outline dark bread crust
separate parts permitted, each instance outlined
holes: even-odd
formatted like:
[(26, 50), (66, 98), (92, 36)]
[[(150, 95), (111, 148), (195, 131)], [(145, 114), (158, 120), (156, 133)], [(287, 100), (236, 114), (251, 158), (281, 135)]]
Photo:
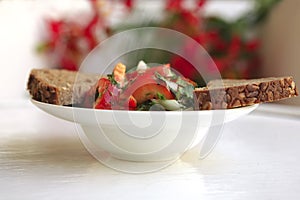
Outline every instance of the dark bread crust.
[(270, 78), (255, 79), (245, 80), (232, 80), (228, 79), (222, 80), (215, 80), (208, 83), (207, 87), (202, 88), (198, 88), (194, 91), (195, 103), (195, 109), (198, 110), (224, 109), (228, 109), (251, 105), (260, 103), (276, 101), (292, 97), (298, 96), (298, 93), (295, 82), (294, 82), (292, 77), (283, 77), (275, 78)]
[(64, 105), (81, 104), (83, 100), (84, 94), (96, 83), (100, 76), (95, 75), (85, 74), (72, 71), (53, 69), (32, 69), (28, 79), (27, 88), (33, 99), (46, 103), (58, 105)]

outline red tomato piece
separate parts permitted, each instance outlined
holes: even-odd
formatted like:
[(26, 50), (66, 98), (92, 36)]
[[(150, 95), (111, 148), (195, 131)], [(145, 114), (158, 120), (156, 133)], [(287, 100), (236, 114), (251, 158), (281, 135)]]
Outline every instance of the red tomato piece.
[(97, 89), (98, 97), (96, 97), (96, 100), (93, 107), (96, 109), (112, 109), (112, 105), (113, 97), (115, 92), (114, 89), (115, 89), (113, 85), (111, 83), (109, 79), (105, 78), (100, 78), (97, 84)]
[(136, 71), (130, 74), (129, 77), (132, 76), (131, 80), (135, 80), (131, 83), (130, 83), (126, 90), (125, 90), (123, 94), (126, 98), (127, 97), (131, 95), (136, 99), (138, 105), (148, 100), (153, 99), (158, 99), (157, 94), (159, 93), (163, 95), (166, 99), (174, 99), (174, 96), (169, 90), (166, 86), (164, 82), (162, 82), (158, 81), (155, 75), (156, 71), (157, 72), (163, 76), (169, 75), (168, 74), (170, 69), (170, 65), (162, 65), (164, 66), (160, 66), (152, 68), (147, 69), (145, 72), (138, 75)]
[(129, 98), (128, 103), (129, 109), (131, 110), (135, 110), (137, 106), (137, 102), (135, 98), (131, 95)]
[(158, 93), (162, 94), (166, 99), (174, 99), (174, 96), (165, 86), (157, 84), (158, 83), (148, 83), (150, 84), (146, 84), (138, 88), (134, 91), (132, 95), (136, 100), (138, 104), (140, 104), (148, 100), (153, 99), (157, 99), (158, 97)]

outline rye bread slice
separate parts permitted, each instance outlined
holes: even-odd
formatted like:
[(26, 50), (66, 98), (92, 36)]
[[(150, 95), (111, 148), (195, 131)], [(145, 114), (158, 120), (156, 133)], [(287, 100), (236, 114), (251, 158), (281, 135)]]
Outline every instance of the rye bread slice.
[(298, 92), (294, 81), (292, 77), (269, 77), (271, 78), (251, 79), (240, 79), (242, 80), (234, 79), (215, 80), (208, 82), (207, 87), (199, 88), (195, 89), (194, 93), (195, 101), (195, 109), (198, 110), (225, 109), (233, 108), (251, 105), (260, 103), (276, 101), (292, 97), (298, 96)]
[(96, 83), (99, 78), (98, 75), (85, 74), (77, 72), (65, 70), (55, 69), (32, 69), (28, 79), (27, 88), (33, 99), (39, 101), (52, 104), (59, 105), (64, 105), (81, 104), (83, 101), (84, 94)]

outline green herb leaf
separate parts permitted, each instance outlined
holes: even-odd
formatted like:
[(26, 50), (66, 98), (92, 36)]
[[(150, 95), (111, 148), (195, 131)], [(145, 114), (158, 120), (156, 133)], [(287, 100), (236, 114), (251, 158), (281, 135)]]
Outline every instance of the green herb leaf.
[(177, 81), (176, 82), (179, 86), (178, 93), (177, 91), (176, 95), (178, 98), (179, 99), (183, 96), (187, 97), (188, 98), (193, 98), (193, 96), (194, 86), (181, 78), (182, 77), (178, 77)]
[(155, 75), (158, 80), (165, 82), (165, 83), (171, 91), (175, 94), (176, 100), (177, 100), (179, 104), (181, 104), (186, 107), (190, 107), (193, 106), (194, 90), (195, 87), (192, 84), (178, 76), (175, 82), (169, 80), (165, 77), (158, 73), (155, 74)]
[(121, 89), (121, 88), (120, 84), (116, 81), (113, 75), (114, 74), (108, 74), (107, 77), (110, 81), (112, 85), (115, 85), (116, 87)]
[(158, 99), (162, 100), (166, 100), (166, 97), (162, 94), (159, 92), (157, 92), (157, 95)]
[(155, 103), (150, 100), (149, 100), (145, 102), (139, 105), (138, 104), (137, 110), (140, 111), (149, 111), (150, 109)]
[(114, 78), (113, 74), (108, 74), (107, 77), (113, 85), (118, 85), (118, 83)]
[(155, 75), (158, 80), (159, 78), (159, 80), (164, 82), (171, 91), (172, 91), (175, 95), (178, 89), (178, 85), (174, 82), (167, 79), (157, 72), (155, 72)]

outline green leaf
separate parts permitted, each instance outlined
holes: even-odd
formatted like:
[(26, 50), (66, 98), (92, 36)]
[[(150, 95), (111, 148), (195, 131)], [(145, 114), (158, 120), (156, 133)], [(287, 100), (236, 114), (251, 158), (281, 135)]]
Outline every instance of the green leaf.
[[(171, 81), (170, 81), (157, 72), (155, 72), (155, 74), (156, 78), (164, 82), (171, 91), (172, 91), (175, 95), (178, 89), (178, 85), (175, 83)], [(175, 76), (171, 77), (173, 79), (174, 77)]]
[(193, 102), (194, 94), (194, 86), (190, 83), (183, 79), (179, 76), (177, 77), (176, 82), (170, 81), (158, 73), (156, 73), (155, 76), (160, 80), (165, 82), (168, 87), (175, 95), (177, 101), (184, 106), (189, 107), (191, 106), (191, 102)]
[(113, 85), (117, 85), (118, 87), (118, 82), (115, 80), (113, 75), (112, 74), (108, 74), (107, 77)]
[(138, 104), (137, 110), (140, 111), (149, 111), (150, 109), (155, 103), (150, 100), (149, 100), (145, 102), (139, 105)]
[(177, 81), (175, 82), (179, 85), (179, 89), (178, 90), (181, 96), (185, 96), (189, 98), (193, 98), (193, 96), (194, 86), (181, 78), (182, 77), (178, 77)]
[(162, 100), (166, 100), (166, 97), (162, 94), (159, 92), (157, 92), (157, 95), (158, 99)]

